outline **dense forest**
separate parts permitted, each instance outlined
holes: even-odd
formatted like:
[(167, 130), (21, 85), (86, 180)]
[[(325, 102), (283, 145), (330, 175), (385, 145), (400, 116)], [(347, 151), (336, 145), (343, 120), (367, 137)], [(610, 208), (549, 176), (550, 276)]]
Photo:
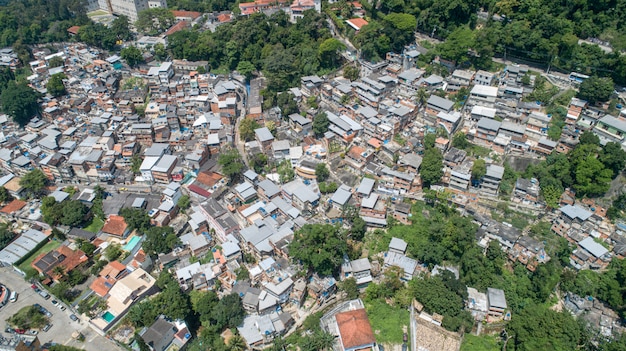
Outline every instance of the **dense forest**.
[(340, 62), (335, 57), (344, 44), (333, 38), (322, 15), (311, 11), (295, 24), (289, 22), (289, 16), (281, 10), (269, 17), (263, 14), (254, 14), (248, 17), (239, 17), (234, 23), (219, 26), (215, 32), (202, 32), (186, 30), (175, 33), (169, 37), (168, 46), (174, 58), (193, 60), (207, 60), (213, 70), (220, 68), (228, 70), (238, 69), (246, 71), (250, 69), (262, 70), (269, 81), (268, 88), (274, 91), (283, 91), (299, 83), (299, 77), (314, 74), (323, 74), (337, 68)]
[[(520, 58), (557, 69), (611, 77), (619, 84), (626, 84), (626, 56), (620, 55), (619, 51), (626, 49), (626, 3), (617, 0), (601, 1), (560, 1), (540, 0), (536, 1), (494, 0), (393, 0), (376, 2), (376, 6), (370, 7), (366, 2), (362, 2), (371, 16), (370, 24), (354, 37), (367, 59), (380, 59), (398, 38), (387, 35), (389, 16), (401, 13), (413, 16), (416, 21), (416, 29), (420, 32), (450, 41), (436, 52), (443, 57), (463, 64), (468, 63), (480, 68), (489, 68), (492, 56), (505, 56), (510, 59)], [(610, 43), (613, 48), (613, 53), (605, 53), (597, 46), (584, 43), (578, 45), (578, 39), (599, 39)], [(486, 16), (478, 17), (478, 11), (487, 12)], [(370, 32), (377, 32), (378, 37)]]

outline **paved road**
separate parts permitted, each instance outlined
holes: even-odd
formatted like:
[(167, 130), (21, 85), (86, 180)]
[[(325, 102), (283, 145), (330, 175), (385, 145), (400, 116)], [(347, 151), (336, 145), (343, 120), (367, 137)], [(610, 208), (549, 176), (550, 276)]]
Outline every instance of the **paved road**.
[[(86, 321), (72, 321), (69, 317), (72, 312), (69, 308), (63, 311), (52, 305), (52, 298), (46, 300), (35, 292), (26, 281), (9, 267), (2, 267), (0, 270), (0, 283), (4, 284), (10, 291), (15, 291), (19, 294), (17, 303), (9, 303), (0, 309), (0, 319), (3, 323), (11, 316), (23, 307), (37, 303), (44, 307), (53, 314), (50, 320), (52, 328), (46, 332), (39, 332), (38, 336), (41, 343), (52, 342), (92, 351), (115, 350), (121, 350), (115, 343), (97, 334), (88, 326)], [(85, 337), (85, 342), (80, 342), (73, 339), (71, 335), (75, 331), (80, 331)], [(4, 334), (4, 328), (6, 323), (2, 325), (2, 331)]]

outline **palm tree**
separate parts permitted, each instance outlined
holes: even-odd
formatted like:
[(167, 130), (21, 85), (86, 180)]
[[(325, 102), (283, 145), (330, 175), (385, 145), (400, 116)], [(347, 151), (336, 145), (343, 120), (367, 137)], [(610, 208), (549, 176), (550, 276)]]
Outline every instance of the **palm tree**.
[(229, 340), (228, 345), (228, 350), (231, 351), (243, 351), (247, 349), (245, 341), (240, 335), (235, 335)]
[(420, 107), (423, 106), (426, 102), (428, 98), (428, 93), (426, 89), (422, 87), (420, 87), (417, 91), (415, 96), (418, 103)]
[(53, 268), (52, 273), (54, 275), (60, 278), (57, 280), (60, 280), (64, 277), (65, 271), (64, 267), (60, 266), (57, 266)]

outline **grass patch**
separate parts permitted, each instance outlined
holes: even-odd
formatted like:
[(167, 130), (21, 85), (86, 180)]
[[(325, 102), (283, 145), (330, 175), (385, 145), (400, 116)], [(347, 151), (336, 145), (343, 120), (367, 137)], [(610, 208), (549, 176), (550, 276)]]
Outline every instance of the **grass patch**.
[(476, 336), (472, 334), (465, 334), (461, 346), (460, 351), (499, 351), (501, 348), (498, 341), (496, 336), (490, 335)]
[(98, 233), (102, 228), (104, 224), (103, 220), (95, 216), (93, 216), (91, 221), (88, 225), (83, 228), (85, 230), (94, 233)]
[(25, 272), (32, 268), (30, 265), (35, 258), (40, 255), (40, 254), (49, 252), (55, 249), (61, 245), (61, 242), (54, 240), (52, 240), (46, 244), (38, 250), (32, 254), (18, 266), (18, 268)]
[(87, 14), (89, 18), (96, 16), (101, 16), (108, 15), (110, 14), (106, 11), (102, 10), (95, 10), (97, 11), (90, 12)]
[(477, 145), (476, 145), (471, 144), (466, 150), (469, 154), (474, 156), (485, 157), (489, 155), (491, 151), (490, 149)]
[[(378, 343), (389, 343), (398, 344), (402, 343), (403, 335), (403, 326), (410, 327), (410, 315), (408, 310), (400, 307), (394, 307), (389, 305), (383, 301), (376, 300), (365, 304), (367, 313), (373, 330)], [(380, 333), (376, 334), (377, 330)]]

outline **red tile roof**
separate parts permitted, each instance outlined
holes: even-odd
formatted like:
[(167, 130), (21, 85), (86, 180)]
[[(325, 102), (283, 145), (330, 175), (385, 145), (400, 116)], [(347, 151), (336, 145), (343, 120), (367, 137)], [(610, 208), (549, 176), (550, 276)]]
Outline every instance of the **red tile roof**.
[(181, 21), (174, 25), (163, 35), (168, 36), (169, 36), (188, 27), (189, 25), (189, 23), (185, 21)]
[(0, 212), (8, 214), (10, 214), (21, 209), (26, 206), (27, 203), (23, 201), (15, 199), (7, 205), (0, 210)]
[(365, 309), (360, 309), (346, 312), (342, 312), (335, 315), (342, 343), (344, 349), (357, 349), (366, 347), (369, 345), (373, 345), (376, 341), (366, 313)]
[(194, 20), (202, 15), (200, 12), (191, 11), (177, 10), (171, 10), (172, 14), (177, 18), (190, 18)]
[(68, 27), (67, 32), (68, 32), (73, 35), (76, 35), (78, 32), (80, 28), (80, 26), (73, 26), (69, 28)]
[(121, 236), (125, 234), (127, 228), (127, 224), (122, 216), (116, 215), (110, 215), (106, 221), (102, 229), (102, 232), (112, 235)]
[(361, 18), (355, 18), (346, 21), (352, 28), (356, 30), (360, 30), (363, 26), (367, 25), (369, 23), (367, 21)]
[(211, 193), (204, 189), (196, 185), (192, 184), (188, 186), (188, 190), (192, 192), (207, 198), (211, 195)]
[(123, 264), (117, 261), (113, 261), (106, 265), (101, 271), (98, 276), (90, 286), (90, 289), (94, 291), (98, 296), (104, 297), (109, 291), (115, 283), (119, 279), (125, 276), (126, 268)]

